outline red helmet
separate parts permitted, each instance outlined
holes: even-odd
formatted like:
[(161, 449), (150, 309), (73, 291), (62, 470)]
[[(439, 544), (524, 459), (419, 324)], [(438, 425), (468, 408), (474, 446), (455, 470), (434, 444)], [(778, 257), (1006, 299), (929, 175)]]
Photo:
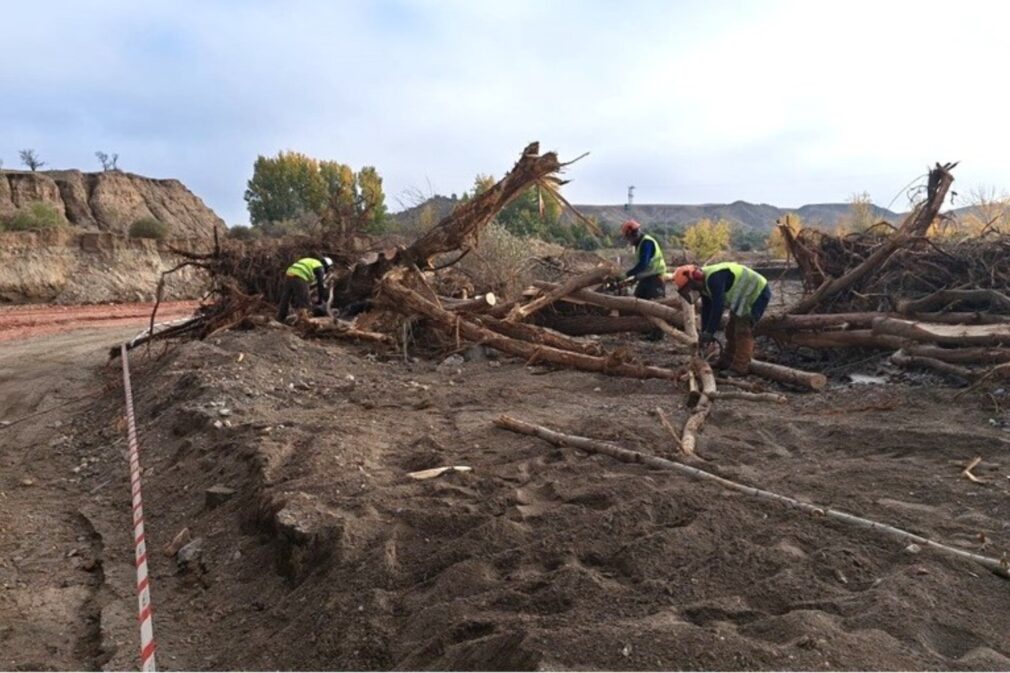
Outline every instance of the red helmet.
[(679, 290), (683, 289), (687, 285), (690, 280), (700, 281), (704, 279), (704, 273), (700, 268), (692, 264), (677, 267), (672, 274), (672, 280)]
[(620, 230), (622, 235), (626, 238), (636, 233), (641, 229), (640, 225), (637, 221), (633, 220), (627, 220), (621, 225)]

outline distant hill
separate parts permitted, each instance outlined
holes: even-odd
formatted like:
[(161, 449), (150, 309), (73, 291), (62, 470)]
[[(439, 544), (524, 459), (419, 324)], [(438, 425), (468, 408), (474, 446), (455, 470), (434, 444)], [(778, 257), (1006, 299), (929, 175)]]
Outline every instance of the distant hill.
[[(789, 212), (800, 216), (806, 225), (819, 225), (833, 229), (839, 220), (850, 213), (850, 205), (846, 203), (809, 204), (794, 208), (782, 208), (766, 204), (754, 204), (743, 201), (737, 201), (729, 204), (710, 204), (690, 205), (668, 204), (636, 204), (627, 209), (622, 205), (577, 205), (578, 210), (587, 216), (594, 216), (608, 228), (615, 228), (628, 219), (633, 219), (646, 226), (686, 226), (704, 218), (715, 220), (724, 219), (746, 230), (769, 232), (777, 220)], [(895, 223), (901, 219), (901, 215), (887, 209), (874, 206), (875, 213), (878, 218)]]
[[(627, 211), (623, 205), (576, 205), (577, 209), (586, 216), (595, 216), (606, 229), (616, 229), (625, 220), (634, 219), (646, 226), (680, 227), (690, 225), (703, 218), (724, 219), (746, 230), (757, 232), (770, 232), (776, 220), (788, 213), (799, 214), (805, 225), (832, 228), (844, 217), (850, 214), (850, 205), (846, 203), (807, 204), (796, 208), (783, 208), (767, 204), (754, 204), (743, 201), (736, 201), (729, 204), (701, 204), (697, 205), (665, 204), (635, 204)], [(459, 202), (443, 196), (435, 196), (423, 203), (394, 214), (394, 219), (403, 225), (416, 226), (423, 212), (428, 209), (436, 222), (449, 213)], [(874, 205), (876, 217), (894, 223), (901, 221), (902, 215)], [(573, 218), (566, 213), (565, 217), (570, 223)]]

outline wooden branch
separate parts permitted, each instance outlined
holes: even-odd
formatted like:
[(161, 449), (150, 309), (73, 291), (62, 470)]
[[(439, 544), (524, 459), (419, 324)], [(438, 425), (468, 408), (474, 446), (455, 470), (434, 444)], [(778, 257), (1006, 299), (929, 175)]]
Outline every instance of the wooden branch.
[(687, 335), (671, 326), (670, 324), (663, 320), (654, 316), (648, 316), (648, 320), (661, 330), (665, 334), (681, 345), (691, 348), (695, 348), (697, 343), (691, 341)]
[(459, 299), (444, 297), (439, 297), (439, 301), (445, 308), (454, 312), (467, 313), (482, 313), (487, 312), (494, 308), (497, 304), (497, 298), (494, 293), (490, 292), (470, 299)]
[(747, 392), (756, 393), (763, 393), (767, 392), (767, 387), (760, 383), (739, 378), (725, 378), (717, 377), (716, 382), (718, 386), (730, 386)]
[(719, 390), (712, 394), (713, 400), (738, 400), (758, 402), (766, 402), (780, 404), (788, 403), (788, 398), (784, 395), (775, 393), (763, 392), (756, 393), (737, 390), (733, 391), (725, 391)]
[(880, 318), (873, 321), (873, 335), (893, 335), (921, 342), (967, 346), (988, 346), (1010, 344), (1010, 324), (960, 326), (923, 323), (892, 318)]
[(878, 349), (891, 351), (901, 348), (907, 340), (899, 336), (876, 334), (870, 329), (863, 330), (806, 332), (800, 331), (763, 331), (761, 335), (774, 339), (782, 344), (797, 347), (807, 347), (817, 349), (856, 348)]
[(966, 303), (975, 304), (986, 304), (995, 310), (1010, 312), (1010, 297), (1000, 292), (990, 289), (944, 289), (919, 299), (913, 300), (902, 300), (897, 303), (897, 311), (905, 314), (943, 309), (956, 304)]
[(736, 482), (704, 470), (640, 452), (629, 450), (612, 443), (559, 432), (503, 415), (494, 420), (496, 426), (517, 433), (538, 437), (556, 446), (569, 446), (590, 452), (603, 454), (624, 462), (646, 465), (658, 469), (673, 471), (761, 499), (776, 502), (812, 515), (816, 519), (830, 519), (863, 529), (873, 530), (890, 537), (913, 543), (973, 562), (1004, 578), (1010, 578), (1010, 570), (1005, 560), (983, 556), (940, 543), (911, 532), (845, 512), (801, 501), (797, 499)]
[(797, 303), (788, 313), (796, 314), (807, 313), (828, 299), (855, 286), (872, 273), (878, 271), (887, 260), (899, 249), (915, 238), (923, 235), (937, 216), (954, 178), (949, 172), (954, 164), (938, 165), (929, 174), (927, 198), (923, 204), (914, 209), (896, 233), (888, 237), (865, 259), (853, 269), (838, 278), (827, 278), (813, 294)]
[(571, 293), (586, 287), (599, 284), (616, 273), (616, 269), (608, 265), (601, 265), (586, 273), (571, 277), (567, 281), (525, 305), (516, 305), (507, 316), (506, 320), (516, 322), (524, 320), (530, 315)]
[(808, 372), (776, 364), (756, 360), (752, 360), (749, 373), (780, 383), (816, 392), (822, 391), (827, 386), (827, 378), (823, 374)]
[(655, 410), (661, 424), (674, 440), (676, 445), (677, 450), (683, 452), (683, 448), (679, 434), (673, 426), (668, 418), (662, 408), (657, 406)]
[(381, 343), (389, 345), (395, 344), (395, 339), (388, 334), (358, 329), (351, 324), (343, 321), (336, 321), (328, 317), (306, 317), (298, 320), (294, 326), (304, 334), (319, 337), (323, 336)]
[(953, 377), (963, 381), (971, 382), (978, 378), (978, 374), (970, 369), (929, 357), (909, 355), (900, 349), (890, 357), (890, 361), (896, 365), (905, 368), (929, 369), (949, 377)]
[(693, 357), (691, 363), (691, 371), (700, 384), (700, 394), (694, 396), (689, 395), (689, 406), (692, 396), (696, 399), (693, 412), (686, 421), (681, 436), (681, 449), (687, 456), (694, 456), (697, 442), (697, 436), (711, 411), (713, 395), (717, 392), (715, 378), (710, 366), (706, 361), (699, 357)]
[(1010, 316), (978, 312), (924, 313), (903, 314), (880, 312), (862, 312), (864, 313), (807, 314), (772, 316), (763, 318), (755, 327), (755, 334), (760, 335), (788, 330), (845, 330), (868, 329), (872, 327), (873, 320), (886, 317), (949, 324), (996, 324), (1010, 322)]
[(678, 293), (677, 297), (683, 322), (683, 329), (688, 338), (688, 344), (697, 347), (699, 340), (699, 334), (694, 303)]
[[(563, 300), (575, 303), (584, 303), (633, 314), (658, 317), (678, 328), (683, 328), (683, 318), (680, 312), (673, 308), (655, 301), (647, 300), (631, 297), (619, 297), (583, 289), (567, 295)], [(558, 284), (541, 281), (536, 281), (532, 284), (537, 288), (550, 291), (558, 287)]]
[(582, 370), (635, 378), (653, 378), (677, 380), (680, 374), (672, 370), (623, 362), (616, 353), (597, 357), (532, 343), (500, 334), (477, 324), (458, 314), (453, 313), (427, 300), (415, 291), (402, 284), (406, 269), (394, 269), (385, 276), (380, 286), (380, 296), (389, 308), (410, 315), (422, 315), (432, 320), (435, 325), (451, 334), (457, 331), (464, 338), (531, 361), (549, 362), (558, 365)]

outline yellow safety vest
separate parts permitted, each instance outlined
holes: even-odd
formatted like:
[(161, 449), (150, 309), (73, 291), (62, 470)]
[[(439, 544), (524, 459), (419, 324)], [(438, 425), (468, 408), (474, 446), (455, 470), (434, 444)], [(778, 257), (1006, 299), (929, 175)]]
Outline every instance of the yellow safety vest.
[(641, 246), (647, 241), (651, 241), (654, 246), (654, 254), (647, 268), (636, 276), (640, 279), (655, 276), (665, 275), (667, 271), (667, 267), (663, 253), (656, 239), (650, 235), (643, 235), (636, 247), (636, 253), (640, 258)]
[(297, 277), (311, 284), (315, 279), (314, 270), (323, 266), (322, 262), (315, 258), (308, 257), (300, 259), (288, 268), (286, 274), (289, 276)]
[(713, 274), (723, 270), (729, 270), (733, 276), (733, 283), (731, 287), (726, 293), (726, 303), (731, 312), (738, 316), (750, 316), (755, 301), (767, 285), (768, 281), (761, 275), (747, 267), (735, 262), (725, 262), (702, 267), (706, 277), (705, 286), (707, 295), (711, 294), (708, 285), (708, 279)]

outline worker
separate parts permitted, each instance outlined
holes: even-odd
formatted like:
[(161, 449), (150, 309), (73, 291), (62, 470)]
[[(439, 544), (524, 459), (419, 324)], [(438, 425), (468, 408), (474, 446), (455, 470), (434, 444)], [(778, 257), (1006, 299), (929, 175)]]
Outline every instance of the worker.
[(721, 369), (730, 368), (737, 373), (747, 374), (754, 351), (753, 327), (763, 315), (771, 298), (771, 292), (767, 279), (750, 268), (734, 262), (725, 262), (704, 266), (686, 265), (676, 268), (673, 274), (673, 281), (682, 296), (688, 297), (691, 290), (699, 292), (702, 299), (702, 316), (700, 340), (703, 350), (716, 342), (715, 335), (719, 328), (724, 307), (730, 308), (730, 316), (726, 331), (726, 344), (715, 366)]
[(626, 272), (626, 282), (637, 282), (634, 293), (635, 297), (643, 299), (657, 299), (665, 296), (664, 277), (667, 271), (664, 255), (656, 239), (650, 235), (642, 233), (640, 224), (633, 220), (628, 220), (621, 225), (621, 234), (629, 245), (635, 246), (636, 250), (637, 262), (633, 268)]
[(329, 257), (323, 256), (318, 258), (312, 257), (301, 258), (287, 268), (278, 309), (277, 320), (282, 323), (287, 318), (290, 306), (296, 309), (313, 307), (311, 299), (311, 283), (315, 280), (317, 291), (317, 306), (326, 304), (327, 296), (325, 286), (325, 275), (332, 266), (332, 261)]
[[(629, 220), (622, 223), (620, 231), (626, 242), (636, 248), (637, 262), (634, 267), (627, 271), (621, 285), (635, 283), (634, 296), (641, 299), (657, 299), (665, 297), (664, 279), (667, 269), (663, 253), (655, 238), (642, 232), (640, 224), (634, 220)], [(644, 338), (651, 341), (660, 341), (663, 337), (663, 332), (658, 328), (647, 333)]]

